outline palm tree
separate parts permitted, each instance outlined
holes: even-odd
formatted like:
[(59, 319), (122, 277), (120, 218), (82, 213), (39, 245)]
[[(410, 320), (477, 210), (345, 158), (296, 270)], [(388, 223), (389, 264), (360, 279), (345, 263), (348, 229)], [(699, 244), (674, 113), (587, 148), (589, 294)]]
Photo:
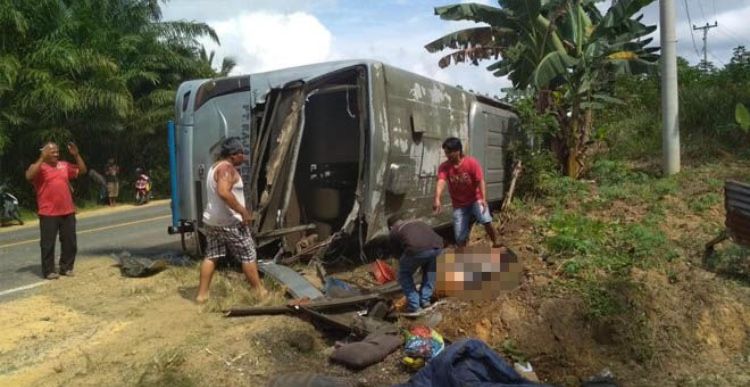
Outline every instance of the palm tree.
[(0, 0), (0, 101), (0, 155), (7, 170), (21, 170), (36, 156), (34, 144), (48, 138), (62, 142), (74, 137), (84, 149), (128, 153), (166, 142), (163, 125), (173, 114), (174, 93), (180, 82), (187, 79), (211, 77), (215, 72), (200, 65), (198, 38), (206, 36), (218, 43), (217, 35), (207, 24), (181, 21), (162, 21), (158, 0)]
[[(235, 68), (237, 64), (236, 60), (232, 57), (223, 57), (220, 69), (216, 72), (216, 76), (220, 76), (223, 77), (228, 76), (231, 71)], [(205, 46), (201, 46), (199, 53), (200, 60), (206, 66), (214, 72), (213, 65), (215, 55), (214, 49), (207, 53)]]
[(654, 0), (619, 0), (603, 14), (595, 6), (596, 0), (499, 0), (500, 8), (477, 4), (460, 4), (436, 8), (435, 13), (445, 20), (469, 20), (487, 25), (451, 33), (426, 45), (426, 49), (431, 52), (449, 49), (455, 50), (439, 60), (440, 66), (469, 61), (475, 64), (482, 60), (499, 59), (486, 68), (496, 76), (508, 76), (516, 89), (532, 88), (536, 95), (536, 105), (540, 112), (548, 111), (554, 113), (561, 129), (554, 139), (560, 146), (553, 147), (564, 170), (570, 177), (579, 177), (585, 166), (585, 156), (590, 140), (594, 109), (600, 108), (606, 103), (618, 103), (607, 93), (607, 87), (615, 75), (622, 73), (640, 73), (651, 70), (656, 61), (658, 48), (648, 47), (652, 39), (641, 39), (655, 30), (655, 26), (646, 26), (633, 16)]

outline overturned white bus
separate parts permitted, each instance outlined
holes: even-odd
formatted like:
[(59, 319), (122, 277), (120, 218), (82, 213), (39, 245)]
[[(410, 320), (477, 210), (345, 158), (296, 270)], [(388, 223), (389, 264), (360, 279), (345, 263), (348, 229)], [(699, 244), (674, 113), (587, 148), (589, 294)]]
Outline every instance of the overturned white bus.
[[(246, 199), (254, 213), (253, 231), (260, 245), (277, 243), (286, 251), (291, 251), (296, 242), (310, 233), (337, 241), (354, 241), (361, 248), (387, 233), (386, 218), (396, 212), (421, 218), (436, 227), (450, 223), (450, 210), (434, 216), (431, 209), (438, 165), (445, 159), (441, 147), (443, 139), (453, 136), (461, 139), (467, 153), (477, 158), (484, 168), (489, 203), (501, 201), (506, 173), (506, 144), (517, 128), (517, 117), (509, 106), (497, 100), (471, 93), (376, 61), (357, 60), (323, 63), (257, 74), (184, 82), (177, 91), (174, 127), (170, 127), (170, 144), (173, 218), (169, 233), (181, 233), (184, 241), (200, 241), (201, 216), (205, 203), (205, 176), (214, 159), (216, 146), (228, 136), (240, 136), (245, 144), (248, 162), (241, 169)], [(200, 243), (182, 243), (189, 253), (199, 253)]]

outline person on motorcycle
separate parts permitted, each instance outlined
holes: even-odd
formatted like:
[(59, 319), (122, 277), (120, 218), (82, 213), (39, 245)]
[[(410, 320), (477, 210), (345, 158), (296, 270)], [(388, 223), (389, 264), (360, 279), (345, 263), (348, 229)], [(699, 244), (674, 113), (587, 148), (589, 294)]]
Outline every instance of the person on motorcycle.
[(150, 199), (151, 186), (151, 182), (149, 177), (142, 168), (136, 168), (135, 192), (136, 196), (136, 204), (142, 204), (147, 203)]

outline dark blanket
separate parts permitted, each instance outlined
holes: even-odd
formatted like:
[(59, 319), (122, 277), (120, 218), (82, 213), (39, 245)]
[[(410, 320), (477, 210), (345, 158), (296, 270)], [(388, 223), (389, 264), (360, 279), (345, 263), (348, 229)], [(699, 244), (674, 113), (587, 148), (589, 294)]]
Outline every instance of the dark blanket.
[(444, 349), (438, 356), (434, 358), (405, 384), (399, 385), (401, 387), (419, 387), (490, 386), (500, 387), (509, 386), (517, 387), (530, 386), (538, 387), (542, 385), (524, 379), (509, 365), (489, 347), (482, 341), (474, 339), (465, 339), (452, 344)]

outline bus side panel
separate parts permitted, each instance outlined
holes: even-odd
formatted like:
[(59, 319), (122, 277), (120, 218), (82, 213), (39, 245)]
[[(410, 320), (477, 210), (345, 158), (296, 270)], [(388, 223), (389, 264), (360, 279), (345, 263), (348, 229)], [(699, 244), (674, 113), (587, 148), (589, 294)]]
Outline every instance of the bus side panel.
[(512, 113), (496, 107), (487, 105), (477, 101), (472, 108), (472, 114), (470, 118), (472, 142), (472, 155), (480, 154), (484, 172), (487, 191), (487, 201), (492, 202), (500, 202), (504, 195), (505, 165), (506, 159), (505, 146), (510, 135), (509, 129), (511, 120), (516, 116)]
[[(195, 200), (191, 204), (192, 213), (195, 220), (200, 220), (206, 203), (206, 189), (205, 178), (218, 153), (220, 144), (225, 138), (233, 136), (241, 137), (248, 153), (250, 143), (249, 130), (249, 116), (245, 114), (248, 108), (250, 99), (250, 91), (229, 94), (213, 98), (200, 107), (194, 114), (195, 120), (192, 138), (191, 172), (189, 177), (194, 191), (191, 197)], [(244, 181), (249, 174), (249, 165), (244, 165), (239, 169)]]
[(435, 226), (451, 223), (450, 199), (446, 195), (443, 199), (444, 210), (436, 217), (432, 212), (432, 203), (437, 180), (437, 171), (440, 164), (445, 159), (442, 149), (442, 142), (448, 137), (458, 137), (467, 145), (469, 138), (468, 113), (473, 97), (464, 91), (421, 76), (385, 65), (386, 71), (386, 90), (388, 102), (388, 130), (391, 137), (386, 192), (386, 216), (397, 213), (422, 219)]

